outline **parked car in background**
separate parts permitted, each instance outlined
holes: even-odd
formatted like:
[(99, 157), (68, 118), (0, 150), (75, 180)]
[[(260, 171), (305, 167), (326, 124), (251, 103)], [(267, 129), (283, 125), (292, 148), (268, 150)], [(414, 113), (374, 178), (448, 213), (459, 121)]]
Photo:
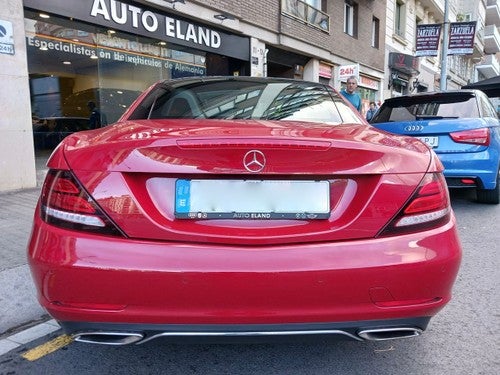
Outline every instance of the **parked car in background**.
[(435, 151), (445, 168), (444, 173), (449, 188), (475, 188), (478, 202), (496, 204), (500, 203), (500, 125), (498, 116), (488, 97), (483, 92), (476, 90), (460, 90), (456, 91), (425, 93), (386, 99), (381, 107), (370, 123), (377, 128), (393, 133), (415, 137), (424, 142)]
[(34, 117), (32, 126), (35, 150), (54, 149), (64, 138), (73, 133), (76, 132), (89, 129), (89, 121), (88, 117), (48, 117), (42, 118)]
[(48, 171), (34, 217), (34, 225), (28, 247), (28, 256), (40, 303), (76, 341), (116, 345), (143, 343), (160, 337), (172, 340), (315, 336), (340, 337), (359, 341), (397, 339), (417, 336), (425, 330), (431, 318), (449, 302), (461, 259), (461, 248), (441, 164), (433, 151), (416, 139), (389, 134), (371, 127), (334, 89), (318, 83), (274, 78), (236, 77), (202, 77), (158, 82), (136, 101), (123, 116), (122, 122), (103, 128), (76, 133), (66, 137), (48, 160)]

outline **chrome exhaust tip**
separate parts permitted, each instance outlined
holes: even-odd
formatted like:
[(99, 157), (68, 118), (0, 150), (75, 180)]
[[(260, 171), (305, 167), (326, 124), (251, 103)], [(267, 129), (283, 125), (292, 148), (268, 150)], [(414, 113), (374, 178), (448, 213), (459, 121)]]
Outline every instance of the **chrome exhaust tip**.
[(72, 335), (73, 340), (79, 342), (96, 344), (111, 345), (126, 345), (130, 344), (135, 343), (143, 339), (144, 335), (139, 333), (123, 332), (112, 332), (97, 331), (93, 332), (84, 332), (76, 333)]
[[(170, 336), (213, 336), (214, 334), (217, 336), (249, 336), (259, 335), (259, 332), (247, 332), (221, 333), (205, 332), (201, 333), (195, 332), (191, 333), (177, 332), (167, 332), (152, 336), (144, 340), (144, 334), (133, 332), (93, 331), (86, 331), (72, 334), (73, 340), (78, 342), (96, 344), (121, 346), (136, 343), (142, 343), (159, 337)], [(357, 336), (341, 331), (321, 331), (321, 333), (334, 333), (346, 335), (358, 340), (362, 339), (369, 341), (382, 341), (394, 339), (409, 338), (419, 336), (424, 330), (414, 327), (399, 327), (397, 328), (389, 328), (365, 329), (357, 333)], [(299, 332), (290, 332), (279, 332), (279, 334), (296, 334)], [(302, 334), (306, 333), (311, 334), (308, 330)], [(273, 332), (275, 336), (278, 333)]]
[(394, 339), (409, 338), (419, 336), (423, 331), (422, 329), (414, 327), (400, 327), (398, 328), (393, 328), (371, 329), (363, 330), (358, 332), (358, 336), (366, 340), (371, 341), (382, 341)]

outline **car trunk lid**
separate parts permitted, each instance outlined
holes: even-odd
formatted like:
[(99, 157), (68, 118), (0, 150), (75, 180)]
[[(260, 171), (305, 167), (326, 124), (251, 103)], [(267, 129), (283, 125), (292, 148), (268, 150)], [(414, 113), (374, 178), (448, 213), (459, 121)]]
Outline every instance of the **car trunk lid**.
[[(102, 130), (74, 136), (65, 142), (65, 158), (79, 180), (102, 208), (127, 236), (141, 239), (248, 245), (276, 244), (319, 241), (330, 241), (374, 237), (407, 201), (429, 168), (431, 158), (429, 149), (411, 138), (389, 136), (364, 125), (329, 126), (300, 123), (249, 121), (212, 121), (184, 120), (181, 127), (175, 120), (161, 120), (156, 122), (138, 121), (116, 125), (115, 131)], [(200, 190), (212, 188), (214, 182), (231, 201), (229, 185), (235, 186), (233, 200), (229, 206), (242, 212), (224, 212), (233, 216), (216, 217), (200, 214), (180, 216), (177, 210), (179, 183), (198, 184)], [(302, 197), (298, 181), (302, 184), (304, 195), (319, 194), (321, 202), (328, 205), (326, 214), (315, 216), (293, 200), (305, 200), (305, 207), (316, 200)], [(290, 207), (292, 216), (270, 218), (272, 203), (259, 201), (265, 195), (271, 195), (279, 204)], [(247, 155), (255, 152), (264, 155), (262, 170), (254, 171), (248, 168)], [(265, 193), (243, 192), (254, 187), (260, 188)], [(245, 216), (252, 205), (257, 208), (252, 216)], [(244, 205), (245, 196), (253, 202)], [(285, 188), (293, 192), (285, 194)]]
[(449, 133), (452, 133), (484, 128), (489, 126), (487, 122), (481, 119), (471, 119), (473, 118), (461, 119), (456, 118), (446, 119), (439, 117), (426, 116), (413, 121), (390, 122), (373, 124), (376, 128), (396, 134), (410, 136), (414, 137), (422, 141), (435, 150), (436, 153), (477, 152), (484, 150), (487, 146), (475, 144), (461, 143), (454, 142)]

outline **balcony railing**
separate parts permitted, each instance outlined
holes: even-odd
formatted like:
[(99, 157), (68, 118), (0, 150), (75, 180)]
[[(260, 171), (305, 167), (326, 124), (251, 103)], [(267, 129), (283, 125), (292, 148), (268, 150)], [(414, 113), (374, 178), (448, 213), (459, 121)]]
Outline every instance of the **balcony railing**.
[(500, 74), (500, 64), (498, 60), (495, 55), (491, 54), (485, 56), (482, 62), (477, 65), (476, 64), (476, 69), (484, 76), (488, 78), (491, 78), (496, 76)]
[(494, 25), (487, 25), (484, 30), (484, 42), (485, 46), (484, 48), (485, 52), (491, 54), (495, 53), (500, 52), (500, 34), (496, 26)]
[(303, 1), (299, 0), (282, 0), (282, 13), (304, 22), (309, 25), (320, 29), (324, 31), (329, 32), (330, 28), (330, 18), (328, 14), (310, 5)]
[(487, 1), (486, 12), (486, 25), (496, 25), (500, 24), (500, 8), (497, 0), (489, 0)]

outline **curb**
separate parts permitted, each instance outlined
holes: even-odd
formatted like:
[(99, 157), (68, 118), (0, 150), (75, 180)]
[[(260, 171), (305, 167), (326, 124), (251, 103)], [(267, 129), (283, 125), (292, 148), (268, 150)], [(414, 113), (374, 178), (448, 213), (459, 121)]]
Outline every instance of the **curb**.
[(34, 326), (0, 340), (0, 356), (5, 354), (23, 345), (47, 335), (60, 329), (59, 324), (53, 319), (48, 321)]

